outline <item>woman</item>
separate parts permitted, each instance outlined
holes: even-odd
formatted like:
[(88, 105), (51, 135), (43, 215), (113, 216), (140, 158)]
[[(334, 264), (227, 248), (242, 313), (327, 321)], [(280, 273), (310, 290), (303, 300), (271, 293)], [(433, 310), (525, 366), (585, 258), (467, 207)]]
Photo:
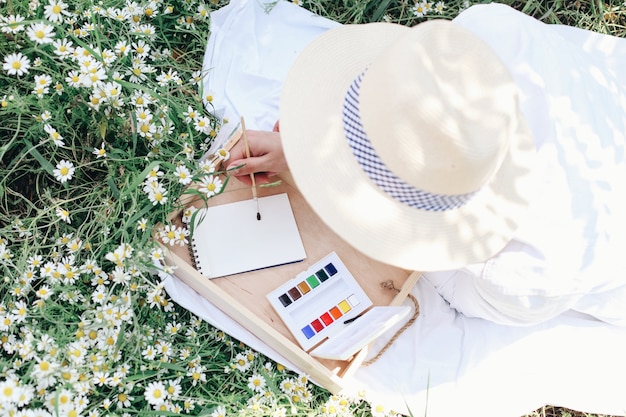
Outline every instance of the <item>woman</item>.
[[(244, 114), (253, 158), (245, 159), (241, 145), (231, 151), (230, 168), (246, 163), (236, 174), (245, 183), (254, 172), (258, 183), (268, 181), (272, 173), (290, 170), (300, 190), (319, 215), (359, 249), (376, 258), (411, 269), (427, 271), (411, 293), (420, 300), (420, 317), (373, 365), (357, 370), (354, 377), (368, 400), (402, 412), (432, 416), (468, 415), (517, 417), (548, 403), (601, 414), (623, 414), (626, 328), (605, 323), (624, 324), (623, 260), (617, 255), (624, 246), (623, 202), (624, 182), (624, 106), (626, 41), (564, 26), (549, 26), (499, 4), (471, 7), (453, 21), (455, 32), (444, 39), (460, 39), (458, 44), (482, 50), (478, 64), (458, 49), (447, 59), (424, 32), (388, 25), (365, 26), (353, 39), (334, 22), (313, 15), (287, 2), (279, 2), (268, 14), (256, 0), (235, 0), (212, 16), (212, 29), (204, 67), (208, 70), (205, 88), (214, 94), (214, 108), (234, 121)], [(378, 158), (410, 186), (432, 194), (465, 196), (455, 202), (461, 205), (436, 212), (409, 206), (367, 167), (367, 161), (349, 145), (369, 140)], [(168, 280), (165, 287), (176, 301), (245, 343), (284, 364), (280, 355), (176, 280)], [(416, 56), (402, 56), (393, 47), (404, 36), (424, 36), (423, 41), (408, 43), (425, 46), (415, 64), (419, 78), (399, 62)], [(421, 100), (424, 111), (439, 113), (414, 116), (412, 105), (393, 107), (411, 85), (421, 93), (404, 96)], [(463, 76), (481, 83), (480, 94), (493, 92), (497, 81), (501, 93), (472, 101)], [(436, 176), (436, 162), (453, 161), (469, 175), (467, 181), (447, 163), (439, 168), (453, 171)], [(428, 135), (408, 135), (395, 129), (406, 125), (417, 132), (429, 127)], [(402, 71), (397, 77), (385, 77), (385, 62)], [(416, 176), (406, 174), (401, 158), (411, 159)], [(423, 90), (435, 84), (447, 89), (444, 95)], [(458, 87), (460, 107), (448, 102), (455, 92)], [(365, 130), (354, 129), (354, 115), (361, 120)], [(383, 337), (371, 351), (377, 352), (389, 340)], [(417, 159), (420, 147), (433, 157)], [(506, 187), (493, 187), (496, 176)], [(434, 155), (442, 143), (449, 150)], [(394, 58), (377, 60), (378, 52)], [(473, 196), (473, 187), (487, 192)], [(425, 66), (444, 68), (430, 73)], [(390, 94), (395, 80), (399, 93)], [(429, 230), (425, 217), (437, 226)], [(363, 195), (374, 199), (358, 204)], [(420, 164), (427, 176), (417, 175)]]
[(624, 150), (626, 126), (626, 85), (617, 75), (620, 67), (626, 69), (626, 61), (599, 48), (617, 40), (569, 28), (548, 26), (504, 5), (474, 6), (452, 21), (431, 21), (411, 29), (391, 24), (351, 25), (330, 30), (316, 40), (298, 56), (284, 83), (280, 112), (281, 132), (249, 131), (251, 158), (244, 161), (241, 144), (233, 150), (230, 167), (246, 164), (234, 174), (246, 184), (252, 172), (259, 182), (267, 182), (272, 174), (290, 169), (297, 186), (316, 212), (337, 233), (368, 256), (399, 267), (423, 271), (445, 299), (462, 314), (501, 323), (525, 325), (545, 321), (572, 309), (612, 323), (626, 325), (626, 280), (623, 250), (626, 246), (625, 198), (626, 184)]

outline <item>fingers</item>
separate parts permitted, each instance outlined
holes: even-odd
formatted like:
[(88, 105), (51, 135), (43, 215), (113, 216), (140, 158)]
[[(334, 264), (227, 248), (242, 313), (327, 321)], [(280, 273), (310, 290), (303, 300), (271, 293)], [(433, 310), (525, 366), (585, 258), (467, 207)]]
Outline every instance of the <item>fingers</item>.
[[(272, 172), (266, 171), (268, 165), (272, 165), (267, 162), (265, 157), (254, 157), (230, 161), (228, 167), (229, 173), (245, 184), (251, 185), (250, 174), (255, 174), (255, 181), (261, 184), (270, 182), (269, 177), (274, 174)], [(237, 169), (233, 168), (240, 167)]]
[[(276, 174), (270, 173), (255, 173), (255, 182), (257, 185), (271, 183), (271, 177)], [(242, 183), (248, 186), (252, 186), (252, 181), (250, 175), (232, 175)]]
[(262, 184), (267, 183), (271, 181), (270, 177), (276, 174), (287, 170), (287, 166), (285, 161), (281, 143), (279, 133), (275, 132), (271, 132), (247, 130), (246, 132), (249, 146), (250, 157), (247, 157), (244, 142), (240, 140), (230, 151), (231, 157), (226, 169), (231, 170), (237, 167), (240, 167), (234, 171), (229, 172), (243, 183), (250, 185), (251, 181), (249, 175), (255, 173), (255, 182)]

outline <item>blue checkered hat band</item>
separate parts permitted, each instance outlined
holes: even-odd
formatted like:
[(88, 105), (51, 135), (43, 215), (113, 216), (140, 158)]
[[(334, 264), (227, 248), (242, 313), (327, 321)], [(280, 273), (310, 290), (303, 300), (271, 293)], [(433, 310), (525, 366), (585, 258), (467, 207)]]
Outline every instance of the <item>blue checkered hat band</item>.
[(360, 87), (363, 74), (357, 77), (348, 90), (344, 102), (343, 118), (345, 134), (354, 155), (363, 169), (373, 182), (387, 194), (400, 202), (414, 208), (430, 211), (444, 211), (458, 208), (466, 204), (477, 192), (458, 195), (447, 195), (430, 193), (414, 187), (395, 175), (384, 163), (377, 154), (366, 134), (363, 127), (360, 116), (359, 101)]

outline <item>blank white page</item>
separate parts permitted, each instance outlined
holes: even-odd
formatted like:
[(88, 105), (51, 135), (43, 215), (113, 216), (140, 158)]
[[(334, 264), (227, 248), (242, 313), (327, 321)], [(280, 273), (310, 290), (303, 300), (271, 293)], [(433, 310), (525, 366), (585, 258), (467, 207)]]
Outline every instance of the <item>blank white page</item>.
[(200, 209), (195, 218), (195, 226), (192, 241), (198, 271), (208, 278), (215, 278), (265, 268), (303, 260), (306, 255), (287, 194), (283, 193), (258, 199), (261, 221), (256, 218), (257, 208), (253, 199), (209, 207)]

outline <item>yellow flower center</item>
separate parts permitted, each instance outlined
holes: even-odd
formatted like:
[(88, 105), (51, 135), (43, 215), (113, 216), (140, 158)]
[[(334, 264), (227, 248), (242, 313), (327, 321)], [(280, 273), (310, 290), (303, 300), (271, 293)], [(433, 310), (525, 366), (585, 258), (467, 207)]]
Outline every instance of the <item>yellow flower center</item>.
[(44, 31), (40, 30), (39, 30), (35, 32), (35, 36), (39, 39), (41, 39), (45, 38), (45, 34)]
[(60, 6), (58, 5), (54, 5), (52, 9), (52, 12), (55, 14), (60, 14), (62, 10)]
[(14, 61), (12, 64), (12, 68), (16, 70), (20, 69), (21, 67), (22, 66), (20, 61)]

